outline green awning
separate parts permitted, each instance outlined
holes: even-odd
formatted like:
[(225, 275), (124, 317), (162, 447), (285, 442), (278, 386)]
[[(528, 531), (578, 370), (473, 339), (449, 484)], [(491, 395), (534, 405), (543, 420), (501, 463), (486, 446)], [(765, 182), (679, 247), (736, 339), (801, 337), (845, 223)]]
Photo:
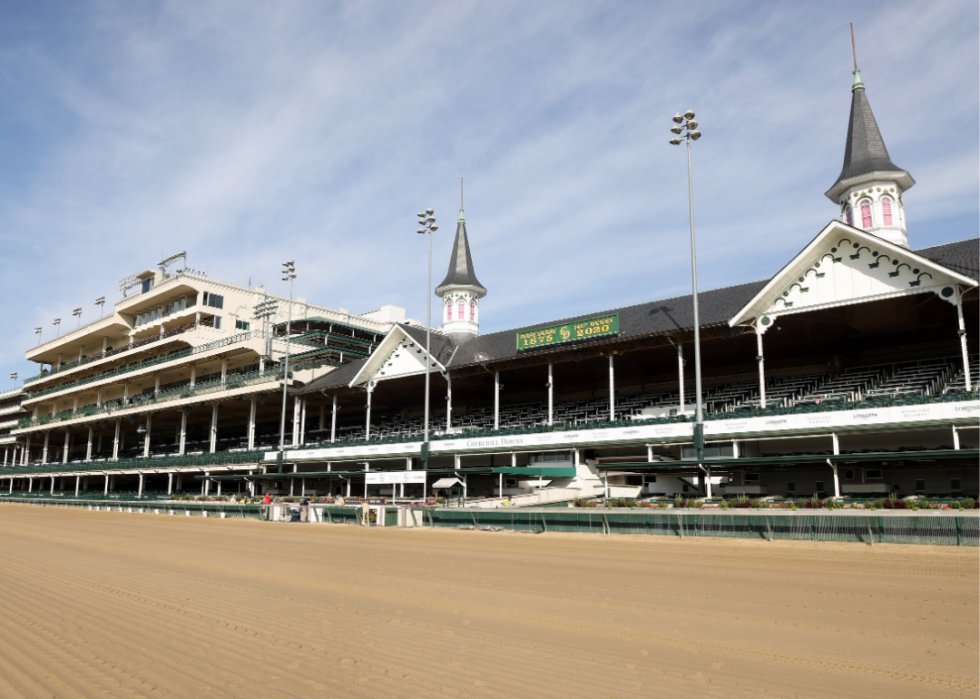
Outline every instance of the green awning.
[[(769, 465), (825, 464), (828, 459), (838, 465), (847, 463), (888, 461), (895, 462), (967, 459), (976, 462), (980, 455), (980, 449), (945, 449), (896, 452), (882, 452), (829, 455), (792, 455), (769, 457), (748, 457), (717, 459), (707, 459), (701, 464), (715, 468), (747, 467), (751, 468)], [(680, 460), (645, 462), (626, 462), (599, 464), (596, 469), (603, 471), (620, 470), (664, 470), (697, 468), (698, 461), (688, 459)]]
[(575, 467), (494, 467), (493, 472), (502, 474), (535, 476), (555, 478), (573, 478), (577, 476)]

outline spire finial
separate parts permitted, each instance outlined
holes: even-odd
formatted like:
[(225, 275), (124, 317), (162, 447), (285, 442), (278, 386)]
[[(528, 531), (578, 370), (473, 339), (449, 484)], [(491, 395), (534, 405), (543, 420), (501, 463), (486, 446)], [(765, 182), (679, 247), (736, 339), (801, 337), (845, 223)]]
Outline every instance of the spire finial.
[(460, 194), (460, 215), (459, 220), (462, 221), (464, 220), (463, 210), (464, 212), (464, 195), (463, 178), (461, 175)]
[(852, 86), (852, 90), (863, 89), (865, 88), (861, 79), (856, 56), (856, 45), (853, 26), (853, 21), (850, 24), (852, 43), (852, 52), (854, 64), (854, 82)]

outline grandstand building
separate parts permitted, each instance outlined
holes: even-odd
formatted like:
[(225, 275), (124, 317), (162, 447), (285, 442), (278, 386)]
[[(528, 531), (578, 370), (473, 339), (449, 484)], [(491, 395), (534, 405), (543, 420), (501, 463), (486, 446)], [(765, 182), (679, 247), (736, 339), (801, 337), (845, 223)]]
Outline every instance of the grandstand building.
[[(892, 162), (873, 116), (859, 72), (855, 72), (843, 168), (827, 195), (839, 213), (770, 278), (699, 293), (706, 449), (700, 462), (693, 444), (693, 313), (691, 296), (657, 300), (481, 335), (479, 303), (489, 291), (478, 282), (462, 210), (446, 279), (434, 290), (442, 302), (442, 324), (426, 354), (425, 330), (390, 314), (381, 320), (305, 305), (292, 325), (291, 375), (282, 376), (285, 336), (281, 317), (259, 329), (244, 320), (265, 294), (186, 273), (145, 272), (138, 292), (119, 301), (113, 314), (28, 351), (28, 358), (51, 366), (25, 385), (20, 405), (30, 413), (10, 433), (18, 442), (18, 462), (0, 472), (9, 493), (49, 487), (52, 492), (83, 489), (274, 493), (420, 498), (438, 491), (462, 491), (472, 505), (537, 504), (604, 495), (843, 497), (976, 494), (978, 490), (978, 288), (980, 261), (977, 239), (912, 250), (902, 197), (915, 180)], [(283, 379), (287, 382), (291, 435), (281, 463), (277, 443)], [(432, 437), (422, 441), (425, 373), (432, 381)]]

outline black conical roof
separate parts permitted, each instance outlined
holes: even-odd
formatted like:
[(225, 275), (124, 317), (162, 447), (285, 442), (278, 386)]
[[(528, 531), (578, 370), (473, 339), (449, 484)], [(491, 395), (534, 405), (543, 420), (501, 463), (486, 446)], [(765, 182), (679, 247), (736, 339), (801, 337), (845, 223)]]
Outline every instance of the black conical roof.
[(476, 276), (468, 242), (465, 221), (461, 214), (458, 224), (447, 276), (436, 289), (436, 294), (440, 295), (451, 286), (466, 286), (475, 287), (481, 296), (486, 294), (486, 289), (481, 285)]
[(840, 174), (831, 189), (832, 192), (841, 182), (874, 172), (898, 172), (907, 173), (892, 162), (885, 145), (869, 103), (864, 86), (857, 74), (852, 91), (852, 99), (843, 166)]

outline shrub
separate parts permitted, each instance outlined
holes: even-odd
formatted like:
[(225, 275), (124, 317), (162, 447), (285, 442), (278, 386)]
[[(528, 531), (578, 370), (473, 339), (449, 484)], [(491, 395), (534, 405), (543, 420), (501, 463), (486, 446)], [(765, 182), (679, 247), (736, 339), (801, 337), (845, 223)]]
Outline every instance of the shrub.
[(960, 501), (961, 506), (965, 509), (976, 509), (976, 501), (972, 498), (965, 498)]

